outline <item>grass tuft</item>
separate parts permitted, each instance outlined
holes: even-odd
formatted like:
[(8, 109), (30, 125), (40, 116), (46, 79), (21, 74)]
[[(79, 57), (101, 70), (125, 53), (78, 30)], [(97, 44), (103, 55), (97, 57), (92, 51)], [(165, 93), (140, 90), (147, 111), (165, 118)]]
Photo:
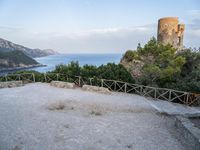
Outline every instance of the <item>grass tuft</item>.
[(102, 113), (97, 111), (91, 111), (90, 114), (93, 115), (98, 116), (102, 116)]
[(53, 111), (54, 110), (61, 110), (65, 109), (65, 104), (62, 102), (55, 102), (57, 103), (53, 103), (48, 106), (48, 109)]

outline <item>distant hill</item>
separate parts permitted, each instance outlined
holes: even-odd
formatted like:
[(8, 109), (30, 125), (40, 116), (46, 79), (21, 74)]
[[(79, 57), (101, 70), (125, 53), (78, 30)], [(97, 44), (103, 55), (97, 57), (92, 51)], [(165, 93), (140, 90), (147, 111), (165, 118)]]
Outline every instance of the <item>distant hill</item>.
[(22, 68), (37, 66), (42, 65), (40, 64), (32, 58), (26, 55), (21, 51), (16, 50), (14, 51), (8, 51), (6, 52), (0, 51), (0, 70), (4, 69), (15, 68), (21, 67)]
[(49, 55), (52, 55), (59, 54), (59, 53), (52, 49), (45, 49), (42, 51)]
[(28, 48), (21, 45), (16, 44), (1, 38), (0, 39), (0, 52), (5, 52), (14, 51), (18, 50), (16, 51), (20, 51), (22, 52), (28, 56), (33, 58), (38, 57), (42, 57), (50, 55), (59, 54), (56, 51), (48, 49), (47, 50), (35, 49)]

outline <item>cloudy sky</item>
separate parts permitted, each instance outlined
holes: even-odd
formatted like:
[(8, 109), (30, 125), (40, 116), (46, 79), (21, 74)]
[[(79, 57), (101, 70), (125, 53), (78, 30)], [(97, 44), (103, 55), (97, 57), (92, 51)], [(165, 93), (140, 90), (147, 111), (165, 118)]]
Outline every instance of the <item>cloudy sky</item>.
[(186, 24), (186, 27), (184, 43), (186, 47), (200, 47), (200, 0), (169, 0), (165, 1), (159, 0), (0, 0), (0, 37), (19, 44), (32, 48), (40, 48), (42, 49), (51, 48), (63, 53), (122, 53), (129, 49), (135, 49), (139, 41), (142, 45), (146, 42), (153, 36), (156, 36), (157, 28), (157, 20), (162, 17), (171, 16), (175, 16), (179, 17), (180, 22)]

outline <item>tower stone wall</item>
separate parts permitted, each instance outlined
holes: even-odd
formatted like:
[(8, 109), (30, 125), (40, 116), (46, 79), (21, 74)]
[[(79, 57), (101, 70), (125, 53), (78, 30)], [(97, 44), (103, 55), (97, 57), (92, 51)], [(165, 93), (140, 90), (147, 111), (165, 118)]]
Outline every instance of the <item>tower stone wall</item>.
[(179, 50), (183, 48), (183, 38), (184, 34), (185, 26), (184, 24), (179, 24), (178, 17), (165, 17), (167, 18), (163, 18), (159, 19), (158, 24), (158, 31), (157, 38), (158, 42), (164, 44), (164, 45), (168, 44), (172, 44), (171, 45)]

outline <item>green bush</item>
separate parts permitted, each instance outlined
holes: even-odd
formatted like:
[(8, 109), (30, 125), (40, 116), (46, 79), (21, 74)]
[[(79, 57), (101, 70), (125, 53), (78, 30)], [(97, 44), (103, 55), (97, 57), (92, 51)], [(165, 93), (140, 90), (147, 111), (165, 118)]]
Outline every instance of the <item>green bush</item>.
[(69, 74), (67, 75), (78, 76), (82, 74), (80, 74), (81, 72), (81, 67), (80, 67), (78, 62), (76, 61), (77, 62), (72, 61), (72, 62), (66, 65), (62, 64), (55, 67), (57, 68), (53, 71), (52, 72), (56, 73)]
[(179, 55), (176, 54), (176, 49), (174, 48), (170, 45), (166, 45), (158, 44), (155, 38), (152, 38), (144, 47), (139, 49), (137, 52), (139, 56), (144, 58), (142, 60), (145, 64), (142, 69), (142, 80), (146, 82), (146, 84), (152, 86), (164, 87), (168, 86), (166, 85), (174, 81), (173, 77), (180, 75), (182, 66), (185, 64), (185, 59), (183, 56)]
[(136, 82), (139, 84), (164, 88), (169, 88), (177, 90), (192, 92), (200, 93), (200, 51), (196, 50), (188, 49), (182, 50), (177, 53), (177, 50), (170, 45), (164, 45), (157, 43), (156, 38), (151, 38), (149, 42), (142, 47), (139, 44), (136, 51), (132, 51), (128, 50), (125, 54), (124, 57), (127, 61), (131, 61), (136, 58), (140, 58), (140, 59), (144, 64), (141, 70), (141, 76), (137, 77)]
[(102, 65), (98, 67), (91, 65), (85, 65), (82, 67), (80, 67), (78, 62), (72, 62), (67, 65), (59, 65), (55, 67), (57, 68), (53, 71), (51, 72), (56, 73), (67, 74), (71, 76), (81, 76), (84, 78), (95, 78), (104, 79), (117, 80), (121, 81), (134, 83), (135, 81), (129, 72), (120, 64), (117, 65), (113, 63), (109, 63), (106, 65)]
[(127, 61), (131, 61), (135, 59), (136, 60), (140, 60), (140, 58), (137, 52), (137, 51), (128, 50), (125, 54), (124, 57)]

